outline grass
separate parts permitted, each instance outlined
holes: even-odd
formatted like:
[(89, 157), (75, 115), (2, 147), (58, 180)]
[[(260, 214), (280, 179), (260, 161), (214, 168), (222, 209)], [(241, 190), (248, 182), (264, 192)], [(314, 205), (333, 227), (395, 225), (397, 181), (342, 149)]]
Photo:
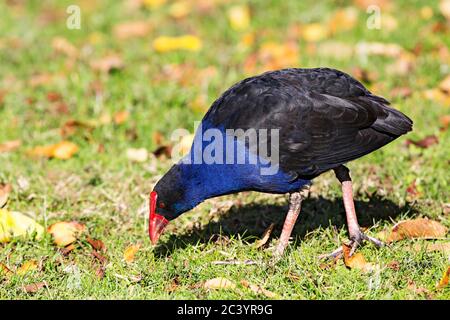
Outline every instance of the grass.
[[(193, 121), (201, 119), (206, 107), (228, 87), (247, 75), (242, 65), (255, 48), (240, 48), (241, 33), (230, 29), (225, 12), (232, 5), (243, 1), (215, 4), (207, 14), (195, 9), (187, 18), (177, 20), (168, 16), (169, 4), (156, 9), (129, 10), (121, 1), (16, 1), (17, 5), (0, 3), (0, 80), (6, 93), (0, 108), (0, 142), (21, 138), (23, 147), (13, 152), (0, 154), (0, 182), (14, 185), (7, 209), (27, 213), (46, 227), (55, 222), (77, 220), (87, 225), (89, 235), (105, 242), (107, 263), (103, 279), (95, 275), (99, 265), (84, 237), (77, 242), (75, 250), (65, 256), (55, 247), (49, 235), (38, 241), (18, 239), (0, 246), (0, 261), (14, 269), (31, 258), (40, 261), (43, 268), (26, 274), (0, 278), (0, 299), (264, 299), (239, 284), (236, 290), (204, 290), (199, 284), (210, 278), (225, 277), (239, 283), (243, 279), (272, 291), (283, 299), (450, 299), (450, 288), (435, 289), (449, 262), (444, 253), (416, 252), (409, 249), (418, 241), (407, 240), (379, 250), (370, 245), (359, 248), (367, 260), (381, 267), (370, 274), (347, 269), (342, 262), (326, 269), (316, 256), (333, 250), (346, 236), (345, 217), (338, 183), (330, 173), (318, 178), (294, 231), (294, 240), (281, 263), (270, 267), (270, 250), (255, 249), (252, 244), (272, 221), (277, 224), (270, 245), (275, 245), (287, 206), (286, 196), (246, 193), (210, 200), (174, 221), (156, 248), (151, 245), (146, 233), (147, 197), (153, 185), (171, 165), (169, 160), (155, 159), (142, 163), (129, 162), (126, 149), (141, 147), (153, 150), (158, 146), (153, 136), (158, 130), (168, 139), (175, 128), (193, 128)], [(433, 31), (432, 25), (445, 23), (437, 4), (424, 1), (396, 1), (381, 13), (394, 17), (398, 23), (396, 30), (366, 28), (366, 11), (359, 8), (357, 25), (321, 42), (336, 41), (352, 46), (361, 41), (396, 43), (407, 50), (422, 46), (411, 71), (398, 76), (391, 73), (393, 58), (381, 56), (335, 58), (296, 37), (295, 42), (299, 48), (298, 67), (328, 66), (352, 72), (356, 66), (378, 75), (368, 86), (374, 92), (385, 97), (415, 121), (414, 131), (408, 138), (420, 139), (428, 135), (438, 135), (439, 143), (426, 149), (405, 146), (405, 138), (401, 138), (381, 150), (349, 164), (355, 183), (358, 213), (362, 224), (373, 235), (402, 219), (425, 216), (450, 226), (450, 216), (442, 211), (449, 197), (449, 131), (439, 131), (439, 118), (448, 113), (448, 107), (437, 101), (425, 99), (420, 92), (436, 87), (449, 72), (449, 62), (437, 54), (437, 49), (450, 46), (448, 31)], [(290, 36), (286, 30), (295, 23), (325, 23), (339, 7), (334, 1), (286, 1), (249, 1), (252, 11), (251, 30), (257, 33), (255, 47), (267, 40), (284, 44)], [(67, 120), (91, 121), (122, 110), (130, 111), (130, 117), (124, 124), (102, 124), (91, 131), (83, 130), (68, 138), (80, 147), (78, 154), (67, 161), (29, 158), (25, 152), (33, 147), (60, 141), (59, 129)], [(150, 42), (159, 35), (177, 35), (193, 32), (203, 40), (203, 49), (198, 52), (154, 53)], [(192, 64), (194, 71), (213, 66), (217, 71), (210, 80), (197, 82), (187, 76), (186, 83), (161, 79), (163, 65)], [(149, 19), (155, 27), (146, 37), (121, 41), (112, 34), (113, 27), (120, 21)], [(126, 66), (121, 70), (108, 74), (94, 72), (88, 62), (112, 52), (121, 55)], [(51, 45), (53, 37), (64, 37), (80, 49), (81, 57), (75, 61), (54, 52)], [(81, 30), (66, 29), (66, 6), (76, 3), (83, 9)], [(61, 94), (69, 112), (62, 113), (46, 98), (50, 91)], [(141, 243), (134, 263), (123, 262), (123, 253), (127, 245)], [(213, 260), (254, 259), (259, 265), (212, 265)], [(54, 79), (34, 88), (28, 82), (37, 74), (50, 74)], [(23, 292), (23, 285), (45, 281), (49, 286), (32, 294)], [(405, 98), (390, 98), (395, 87), (409, 87), (414, 94)], [(200, 95), (207, 96), (203, 108), (192, 108), (192, 102)], [(429, 20), (418, 14), (424, 6), (430, 6), (434, 14)], [(411, 197), (406, 188), (415, 180), (419, 196)], [(101, 83), (102, 93), (96, 96), (92, 91), (93, 83)], [(349, 1), (339, 1), (341, 7), (354, 5)], [(388, 267), (393, 261), (398, 263), (398, 269)], [(28, 187), (20, 187), (20, 181), (28, 181)]]

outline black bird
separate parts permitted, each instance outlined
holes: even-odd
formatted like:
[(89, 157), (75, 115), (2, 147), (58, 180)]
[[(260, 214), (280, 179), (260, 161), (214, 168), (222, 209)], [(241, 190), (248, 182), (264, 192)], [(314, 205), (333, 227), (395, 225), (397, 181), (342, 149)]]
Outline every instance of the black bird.
[(344, 72), (328, 68), (307, 69), (291, 68), (266, 73), (245, 79), (231, 87), (214, 102), (204, 117), (196, 133), (190, 153), (168, 171), (155, 186), (150, 197), (149, 233), (151, 241), (155, 244), (167, 223), (209, 198), (248, 190), (277, 194), (290, 193), (290, 206), (275, 253), (280, 256), (286, 247), (301, 207), (302, 200), (306, 197), (312, 179), (329, 170), (333, 170), (341, 183), (350, 239), (352, 244), (352, 253), (363, 240), (368, 240), (381, 247), (382, 242), (366, 235), (360, 230), (354, 207), (351, 178), (345, 164), (380, 148), (412, 129), (412, 121), (402, 113), (391, 107), (386, 99), (373, 94), (359, 82)]

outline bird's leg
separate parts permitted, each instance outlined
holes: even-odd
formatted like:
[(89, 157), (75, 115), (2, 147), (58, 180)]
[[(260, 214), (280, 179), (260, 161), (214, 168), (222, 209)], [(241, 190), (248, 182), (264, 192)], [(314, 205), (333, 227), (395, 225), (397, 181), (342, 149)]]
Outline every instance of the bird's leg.
[(296, 221), (301, 210), (301, 204), (303, 200), (308, 197), (309, 191), (310, 186), (308, 185), (298, 192), (293, 193), (290, 195), (290, 199), (289, 210), (285, 219), (281, 235), (278, 243), (275, 249), (274, 254), (275, 257), (281, 257), (284, 251), (287, 246), (293, 229)]
[[(357, 219), (353, 198), (352, 183), (349, 172), (348, 168), (342, 165), (334, 169), (335, 174), (337, 178), (341, 183), (342, 187), (343, 199), (346, 215), (347, 225), (349, 233), (351, 246), (350, 257), (354, 253), (359, 244), (360, 244), (365, 240), (369, 241), (380, 247), (384, 245), (380, 240), (376, 239), (365, 234), (361, 231)], [(336, 250), (328, 256), (336, 257), (342, 253), (342, 248)]]

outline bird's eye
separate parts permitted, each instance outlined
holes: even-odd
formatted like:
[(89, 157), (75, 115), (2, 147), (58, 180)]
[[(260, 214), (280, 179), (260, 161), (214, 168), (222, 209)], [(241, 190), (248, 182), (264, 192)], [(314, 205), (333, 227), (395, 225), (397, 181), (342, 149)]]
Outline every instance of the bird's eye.
[(165, 204), (162, 202), (159, 203), (159, 208), (164, 209), (165, 208)]

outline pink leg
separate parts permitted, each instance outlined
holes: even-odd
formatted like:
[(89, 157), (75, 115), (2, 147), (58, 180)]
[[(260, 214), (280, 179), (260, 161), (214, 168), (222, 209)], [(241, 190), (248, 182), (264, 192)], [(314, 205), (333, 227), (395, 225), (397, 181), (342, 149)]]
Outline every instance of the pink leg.
[(280, 257), (283, 253), (289, 242), (290, 237), (301, 209), (301, 204), (303, 200), (308, 196), (309, 190), (309, 185), (299, 192), (294, 193), (290, 195), (290, 203), (289, 210), (287, 214), (279, 241), (274, 253), (276, 257)]
[[(375, 238), (368, 236), (361, 231), (358, 223), (354, 204), (352, 186), (352, 182), (350, 177), (348, 168), (342, 165), (335, 169), (334, 169), (336, 176), (342, 185), (342, 189), (343, 199), (346, 215), (347, 225), (349, 232), (350, 239), (352, 248), (350, 252), (352, 256), (359, 244), (360, 244), (365, 240), (369, 241), (380, 247), (384, 245), (381, 241)], [(323, 257), (335, 257), (342, 254), (342, 248), (338, 248), (338, 249), (328, 255), (320, 256)]]

